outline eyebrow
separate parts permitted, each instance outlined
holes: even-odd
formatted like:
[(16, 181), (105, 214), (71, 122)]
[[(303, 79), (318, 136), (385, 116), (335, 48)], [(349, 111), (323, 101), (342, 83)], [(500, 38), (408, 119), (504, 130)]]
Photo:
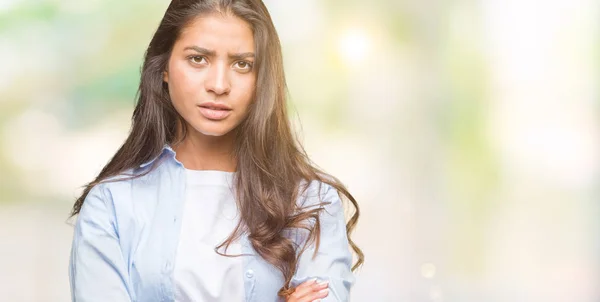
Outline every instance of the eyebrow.
[[(216, 52), (213, 50), (207, 49), (202, 47), (194, 46), (189, 46), (184, 48), (184, 52), (186, 50), (193, 50), (199, 53), (207, 56), (212, 57), (216, 56)], [(249, 57), (255, 58), (255, 54), (252, 52), (246, 52), (244, 53), (228, 53), (228, 57), (231, 59), (243, 59)]]

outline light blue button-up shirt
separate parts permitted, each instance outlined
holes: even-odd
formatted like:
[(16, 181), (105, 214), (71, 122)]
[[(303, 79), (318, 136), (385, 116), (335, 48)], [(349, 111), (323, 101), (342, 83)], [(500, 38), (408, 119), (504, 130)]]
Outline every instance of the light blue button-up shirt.
[[(140, 178), (102, 183), (93, 187), (85, 199), (75, 225), (69, 265), (69, 277), (73, 301), (95, 301), (108, 302), (131, 301), (149, 302), (156, 301), (174, 301), (174, 287), (173, 272), (181, 225), (185, 187), (185, 168), (175, 157), (175, 153), (167, 144), (161, 155), (133, 170), (126, 171), (123, 175), (144, 173), (158, 159), (156, 169)], [(321, 301), (348, 301), (351, 287), (356, 281), (351, 269), (352, 259), (347, 238), (343, 206), (336, 189), (326, 184), (312, 181), (303, 195), (299, 197), (298, 204), (305, 206), (318, 203), (318, 192), (326, 204), (320, 215), (321, 229), (319, 250), (313, 259), (314, 245), (307, 249), (300, 258), (298, 268), (292, 280), (293, 287), (312, 278), (329, 281), (329, 295)], [(284, 282), (281, 272), (257, 254), (244, 234), (240, 239), (243, 255), (245, 301), (267, 302), (272, 301), (284, 301), (276, 295)], [(298, 244), (302, 243), (302, 231), (285, 233)]]

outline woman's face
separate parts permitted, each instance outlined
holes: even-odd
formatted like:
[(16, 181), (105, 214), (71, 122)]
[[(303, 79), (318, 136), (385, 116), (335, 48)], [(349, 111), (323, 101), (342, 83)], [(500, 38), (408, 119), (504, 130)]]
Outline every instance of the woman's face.
[(255, 91), (256, 74), (253, 68), (254, 60), (254, 40), (252, 31), (249, 24), (238, 17), (216, 14), (199, 16), (183, 29), (179, 38), (175, 43), (169, 60), (167, 69), (164, 73), (164, 81), (168, 83), (169, 94), (174, 107), (187, 123), (191, 131), (195, 130), (200, 134), (212, 136), (223, 136), (237, 127), (246, 116)]

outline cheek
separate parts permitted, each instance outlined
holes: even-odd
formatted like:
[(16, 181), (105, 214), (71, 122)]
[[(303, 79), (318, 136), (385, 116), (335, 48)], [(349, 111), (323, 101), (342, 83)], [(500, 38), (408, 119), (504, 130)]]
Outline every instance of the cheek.
[(198, 85), (198, 74), (193, 72), (181, 64), (171, 64), (170, 67), (168, 87), (172, 102), (181, 104), (188, 103), (194, 103), (195, 101), (194, 97), (198, 92), (200, 85)]
[(241, 83), (240, 84), (240, 104), (247, 106), (251, 103), (254, 96), (255, 88), (255, 80), (253, 79), (251, 80), (245, 81)]

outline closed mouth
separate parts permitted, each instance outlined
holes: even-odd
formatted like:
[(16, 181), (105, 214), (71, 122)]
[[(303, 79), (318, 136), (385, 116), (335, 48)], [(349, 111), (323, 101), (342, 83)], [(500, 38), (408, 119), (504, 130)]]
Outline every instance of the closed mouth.
[(227, 110), (225, 111), (233, 110), (224, 106), (212, 105), (200, 105), (199, 107), (205, 108), (213, 110)]

